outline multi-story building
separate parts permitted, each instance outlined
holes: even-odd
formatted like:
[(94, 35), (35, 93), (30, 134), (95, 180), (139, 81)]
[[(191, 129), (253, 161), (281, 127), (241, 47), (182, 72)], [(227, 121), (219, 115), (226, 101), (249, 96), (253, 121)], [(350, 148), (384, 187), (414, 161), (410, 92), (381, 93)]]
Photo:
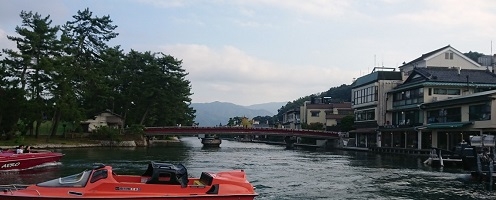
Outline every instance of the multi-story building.
[(375, 67), (371, 73), (356, 79), (352, 85), (352, 106), (355, 121), (354, 126), (355, 130), (350, 131), (350, 137), (356, 138), (355, 141), (356, 142), (355, 146), (363, 147), (380, 146), (380, 138), (377, 132), (377, 127), (387, 125), (385, 117), (385, 110), (387, 99), (387, 92), (402, 83), (402, 74), (394, 68)]
[(341, 103), (332, 103), (332, 108), (324, 112), (327, 114), (325, 116), (326, 120), (325, 124), (327, 132), (328, 131), (341, 131), (341, 126), (340, 128), (341, 121), (344, 117), (349, 116), (353, 116), (353, 111), (351, 102), (345, 102)]
[(283, 114), (282, 124), (284, 128), (299, 129), (301, 129), (300, 110), (298, 109), (292, 109)]
[[(474, 135), (489, 134), (496, 135), (496, 121), (493, 116), (496, 114), (496, 90), (488, 90), (490, 91), (478, 92), (473, 94), (455, 97), (443, 100), (439, 100), (423, 104), (420, 109), (424, 110), (426, 123), (422, 126), (416, 127), (420, 136), (428, 138), (422, 140), (435, 147), (446, 149), (453, 149), (455, 145), (461, 142), (469, 142), (469, 136)], [(492, 78), (496, 79), (496, 76)]]
[(312, 99), (312, 101), (308, 101), (304, 103), (304, 105), (300, 107), (300, 111), (301, 123), (309, 125), (313, 123), (319, 123), (323, 124), (326, 130), (330, 130), (337, 131), (337, 130), (342, 118), (348, 115), (352, 115), (351, 111), (352, 111), (350, 102), (336, 103), (329, 103), (325, 102), (324, 98), (319, 99)]
[[(422, 149), (427, 149), (431, 147), (439, 145), (447, 138), (439, 136), (438, 131), (442, 132), (448, 130), (447, 134), (449, 135), (450, 126), (441, 126), (447, 122), (460, 122), (462, 114), (461, 107), (451, 108), (448, 105), (442, 112), (429, 106), (432, 103), (443, 100), (447, 102), (452, 98), (458, 98), (480, 92), (496, 89), (496, 76), (490, 71), (468, 58), (458, 51), (450, 46), (447, 46), (440, 49), (424, 54), (420, 57), (400, 67), (403, 74), (409, 74), (404, 82), (387, 93), (387, 100), (385, 108), (380, 108), (386, 110), (386, 125), (380, 126), (378, 136), (381, 137), (381, 147), (392, 147)], [(438, 146), (444, 148), (452, 147), (452, 145)], [(453, 130), (459, 134), (460, 130)], [(451, 142), (445, 142), (444, 143), (451, 144)]]
[(465, 55), (449, 45), (439, 49), (429, 52), (407, 63), (405, 63), (401, 66), (399, 68), (405, 77), (409, 77), (412, 71), (416, 68), (443, 67), (450, 67), (462, 69), (487, 70), (487, 68), (482, 66), (476, 62), (465, 56)]

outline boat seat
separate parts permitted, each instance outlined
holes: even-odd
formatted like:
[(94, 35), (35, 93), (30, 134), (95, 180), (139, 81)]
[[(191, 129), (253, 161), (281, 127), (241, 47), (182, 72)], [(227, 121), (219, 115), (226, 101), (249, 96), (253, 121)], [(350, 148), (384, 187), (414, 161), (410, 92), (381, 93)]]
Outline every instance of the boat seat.
[(206, 172), (202, 172), (201, 177), (200, 175), (199, 183), (200, 181), (203, 185), (207, 185), (209, 186), (211, 185), (213, 181), (213, 177), (208, 173)]

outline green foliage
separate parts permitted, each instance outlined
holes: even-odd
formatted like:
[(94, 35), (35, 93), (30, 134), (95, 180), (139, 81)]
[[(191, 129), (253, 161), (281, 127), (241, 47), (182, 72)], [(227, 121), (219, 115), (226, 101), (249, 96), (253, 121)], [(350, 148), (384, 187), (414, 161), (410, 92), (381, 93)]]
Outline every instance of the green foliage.
[(22, 144), (24, 141), (25, 137), (19, 134), (18, 133), (15, 137), (14, 142), (16, 144)]
[(482, 56), (484, 56), (484, 54), (476, 52), (469, 51), (468, 53), (464, 53), (465, 57), (466, 56), (475, 62), (478, 62), (478, 58)]
[(136, 124), (131, 125), (126, 131), (126, 134), (137, 135), (144, 135), (144, 126), (142, 125)]
[(292, 110), (299, 110), (300, 106), (304, 106), (303, 105), (305, 101), (309, 101), (310, 102), (312, 98), (332, 97), (331, 98), (330, 103), (335, 102), (350, 102), (351, 100), (351, 92), (352, 86), (350, 85), (343, 84), (342, 86), (330, 88), (328, 91), (322, 93), (309, 95), (309, 96), (302, 97), (298, 99), (291, 102), (289, 102), (278, 110), (277, 119), (278, 121), (282, 121), (282, 117), (285, 112)]
[(331, 97), (331, 102), (350, 102), (351, 100), (351, 94), (352, 86), (350, 85), (342, 84), (341, 86), (337, 87), (330, 88), (328, 91), (324, 92), (320, 95), (317, 96), (319, 97)]
[(226, 126), (237, 126), (241, 125), (242, 119), (242, 117), (237, 116), (233, 118), (229, 118), (228, 122)]
[(18, 130), (17, 121), (23, 121), (22, 132), (35, 130), (37, 137), (42, 122), (50, 120), (50, 132), (52, 136), (56, 134), (62, 121), (76, 124), (108, 109), (122, 117), (126, 124), (138, 124), (142, 126), (169, 126), (178, 124), (192, 125), (195, 112), (191, 106), (191, 83), (186, 78), (188, 74), (182, 67), (182, 61), (172, 56), (159, 52), (140, 52), (132, 50), (126, 54), (119, 46), (109, 47), (107, 43), (118, 36), (116, 28), (109, 16), (96, 16), (88, 9), (76, 13), (72, 19), (62, 26), (52, 26), (49, 16), (43, 17), (36, 13), (22, 11), (20, 15), (22, 22), (21, 26), (16, 27), (17, 36), (6, 37), (17, 44), (17, 49), (2, 49), (3, 56), (0, 62), (0, 119), (0, 133), (11, 135)]
[(354, 129), (353, 127), (354, 123), (354, 116), (346, 116), (341, 119), (340, 127), (342, 132), (347, 132)]
[(317, 122), (316, 123), (304, 124), (302, 124), (302, 129), (315, 130), (325, 130), (325, 127), (323, 123)]
[(119, 129), (110, 127), (108, 126), (99, 126), (101, 127), (97, 127), (95, 131), (90, 135), (92, 139), (102, 140), (119, 141), (120, 141), (120, 133)]

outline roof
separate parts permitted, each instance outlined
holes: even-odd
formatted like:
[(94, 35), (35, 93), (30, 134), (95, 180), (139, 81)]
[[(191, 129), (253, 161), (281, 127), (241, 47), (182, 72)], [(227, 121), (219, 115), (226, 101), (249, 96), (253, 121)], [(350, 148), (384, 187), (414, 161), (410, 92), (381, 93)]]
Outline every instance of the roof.
[(400, 90), (408, 89), (414, 87), (421, 86), (467, 86), (467, 82), (471, 86), (496, 87), (496, 75), (487, 70), (463, 69), (443, 67), (431, 67), (427, 68), (415, 68), (411, 75), (406, 79), (404, 83), (398, 86), (389, 92), (394, 92)]
[(357, 79), (356, 80), (352, 85), (353, 85), (353, 88), (355, 88), (372, 83), (376, 82), (380, 80), (402, 80), (402, 75), (400, 71), (376, 71), (361, 77)]
[(103, 113), (109, 113), (120, 118), (122, 118), (122, 116), (111, 111), (112, 110), (107, 109), (106, 110), (101, 112), (97, 114), (97, 116), (102, 114)]
[[(464, 69), (450, 68), (440, 67), (436, 68), (434, 67), (432, 68), (420, 68), (416, 69), (417, 72), (427, 78), (427, 80), (437, 82), (459, 82), (466, 83), (467, 81), (471, 83), (496, 83), (496, 75), (491, 72), (487, 70)], [(460, 73), (457, 72), (460, 71)]]
[(351, 108), (351, 102), (342, 102), (344, 103), (339, 103), (321, 104), (307, 104), (307, 109), (325, 109), (342, 108)]
[(465, 59), (469, 62), (476, 66), (480, 67), (480, 64), (476, 62), (469, 58), (459, 51), (449, 45), (446, 46), (441, 48), (440, 48), (422, 55), (422, 56), (419, 57), (399, 67), (400, 69), (404, 67), (405, 66), (411, 65), (420, 61), (427, 60), (428, 60), (434, 57), (447, 50), (450, 50), (461, 57)]
[(434, 102), (427, 103), (423, 103), (421, 107), (422, 109), (426, 109), (440, 107), (450, 106), (463, 104), (467, 104), (471, 103), (488, 101), (492, 100), (492, 95), (496, 94), (496, 90), (491, 90), (489, 91), (479, 92), (477, 93), (455, 97), (449, 98), (450, 99), (441, 100)]
[(418, 129), (451, 129), (460, 128), (473, 124), (473, 122), (448, 122), (444, 123), (436, 123), (428, 124), (423, 126), (415, 127)]
[(403, 66), (409, 65), (417, 62), (420, 61), (424, 60), (429, 57), (435, 54), (451, 47), (452, 46), (448, 45), (444, 47), (443, 47), (427, 53), (425, 54), (421, 54), (423, 55), (407, 63), (402, 65), (402, 66), (399, 67), (401, 68)]

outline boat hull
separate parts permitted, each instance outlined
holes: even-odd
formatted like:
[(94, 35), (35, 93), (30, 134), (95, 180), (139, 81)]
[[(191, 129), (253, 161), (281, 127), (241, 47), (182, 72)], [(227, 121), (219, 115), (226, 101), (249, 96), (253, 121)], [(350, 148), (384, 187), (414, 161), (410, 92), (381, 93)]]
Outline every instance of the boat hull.
[(48, 152), (32, 153), (16, 154), (8, 152), (6, 153), (0, 153), (0, 171), (23, 170), (29, 169), (46, 163), (57, 162), (62, 158), (63, 154), (60, 153)]
[(198, 199), (207, 200), (234, 200), (232, 199), (241, 200), (253, 200), (256, 196), (212, 196), (214, 195), (208, 196), (183, 196), (169, 197), (165, 196), (157, 197), (87, 197), (81, 196), (70, 198), (72, 197), (41, 197), (43, 196), (35, 197), (22, 197), (6, 196), (0, 195), (2, 200), (42, 200), (65, 199), (83, 199), (81, 198), (92, 200), (191, 200), (200, 200)]
[(197, 200), (201, 199), (210, 200), (229, 200), (233, 199), (244, 200), (253, 200), (258, 194), (254, 191), (254, 187), (249, 183), (243, 170), (234, 170), (215, 173), (203, 172), (200, 177), (196, 178), (188, 176), (187, 169), (182, 164), (174, 165), (167, 163), (163, 163), (151, 162), (143, 175), (118, 175), (114, 173), (111, 166), (106, 166), (102, 164), (98, 164), (91, 170), (86, 170), (81, 173), (47, 181), (22, 187), (15, 185), (11, 187), (6, 186), (0, 187), (4, 191), (0, 193), (0, 199), (5, 200), (37, 200), (60, 199), (121, 200)]
[(203, 146), (210, 147), (219, 147), (222, 142), (222, 140), (218, 138), (202, 138), (202, 142)]

